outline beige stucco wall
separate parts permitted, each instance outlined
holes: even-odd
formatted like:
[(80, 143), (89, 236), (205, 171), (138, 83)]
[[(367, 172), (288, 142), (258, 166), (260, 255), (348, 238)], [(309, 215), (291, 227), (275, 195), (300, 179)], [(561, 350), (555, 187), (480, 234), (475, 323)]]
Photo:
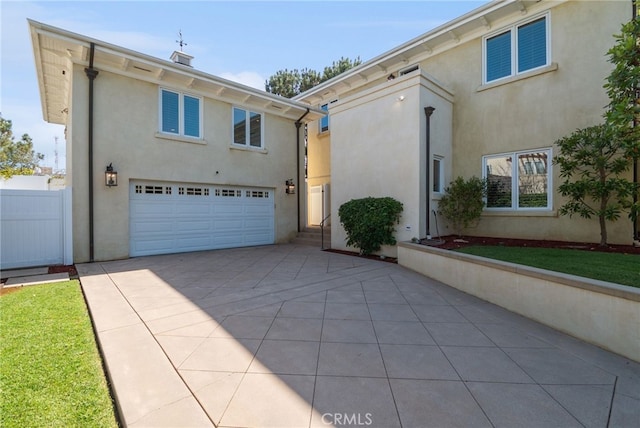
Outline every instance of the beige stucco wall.
[[(452, 103), (453, 94), (425, 74), (418, 73), (408, 75), (340, 100), (330, 108), (332, 145), (331, 149), (332, 183), (331, 199), (332, 229), (332, 248), (354, 250), (346, 247), (346, 234), (339, 222), (338, 210), (342, 204), (352, 199), (390, 196), (403, 203), (404, 209), (400, 223), (396, 227), (397, 240), (408, 240), (415, 236), (425, 236), (426, 189), (426, 172), (425, 168), (426, 150), (425, 134), (427, 126), (423, 107), (432, 106), (437, 110), (431, 118), (432, 153), (439, 153), (446, 157), (444, 163), (450, 160)], [(381, 253), (391, 257), (396, 255), (396, 247), (384, 247)]]
[[(602, 85), (612, 66), (607, 62), (606, 51), (615, 43), (612, 35), (618, 33), (623, 22), (631, 17), (631, 2), (575, 2), (571, 1), (551, 9), (549, 13), (552, 67), (546, 72), (496, 86), (482, 86), (482, 36), (423, 61), (422, 67), (452, 88), (456, 95), (454, 107), (453, 176), (482, 176), (482, 156), (520, 150), (552, 147), (555, 141), (579, 128), (602, 123), (603, 107), (609, 102)], [(553, 199), (553, 207), (550, 211), (486, 212), (477, 228), (469, 230), (468, 234), (510, 237), (554, 239), (597, 243), (600, 239), (597, 218), (591, 221), (559, 216), (558, 209), (565, 201), (556, 193)], [(617, 222), (608, 224), (610, 243), (631, 244), (632, 226), (626, 217)], [(533, 17), (547, 6), (543, 1), (525, 15), (518, 14), (505, 21), (492, 23), (491, 32)], [(553, 189), (560, 184), (559, 169), (553, 166)], [(554, 146), (553, 155), (558, 153)]]
[[(292, 121), (268, 114), (264, 115), (264, 151), (245, 150), (231, 147), (232, 133), (232, 104), (208, 98), (203, 98), (203, 140), (193, 143), (177, 139), (158, 137), (159, 85), (101, 71), (95, 81), (94, 168), (94, 212), (95, 260), (126, 258), (129, 254), (129, 181), (136, 180), (250, 186), (275, 189), (275, 230), (276, 242), (288, 242), (297, 232), (297, 197), (283, 192), (286, 178), (297, 178), (296, 145), (296, 129)], [(73, 177), (74, 251), (76, 263), (89, 260), (89, 245), (87, 115), (88, 81), (81, 66), (73, 69), (73, 133), (70, 139)], [(107, 188), (104, 184), (104, 169), (111, 162), (118, 173), (118, 187)], [(179, 86), (167, 86), (167, 88), (199, 95), (197, 89), (186, 89)]]
[[(322, 133), (319, 132), (319, 124), (317, 120), (308, 124), (307, 131), (307, 156), (308, 162), (307, 169), (306, 204), (309, 209), (312, 207), (310, 192), (311, 187), (320, 186), (331, 183), (331, 169), (330, 164), (331, 142), (330, 131)], [(306, 225), (311, 224), (311, 214), (309, 210), (306, 213)]]
[[(552, 157), (558, 153), (554, 142), (578, 129), (600, 123), (608, 100), (603, 85), (611, 69), (606, 53), (615, 42), (614, 36), (631, 16), (631, 1), (570, 1), (565, 2), (542, 2), (530, 5), (526, 13), (517, 12), (501, 20), (487, 22), (489, 28), (479, 29), (472, 38), (458, 42), (452, 39), (444, 50), (440, 48), (420, 62), (420, 69), (440, 81), (455, 94), (452, 113), (453, 133), (450, 158), (453, 162), (446, 167), (445, 185), (456, 177), (482, 176), (482, 156), (552, 147)], [(414, 181), (420, 173), (406, 160), (412, 157), (403, 145), (417, 139), (417, 126), (424, 127), (422, 115), (394, 115), (390, 109), (391, 99), (382, 102), (377, 98), (367, 107), (358, 105), (357, 116), (343, 113), (357, 104), (353, 99), (361, 99), (361, 94), (380, 93), (390, 85), (385, 77), (342, 92), (345, 88), (337, 86), (339, 102), (331, 107), (331, 145), (332, 207), (335, 229), (338, 205), (353, 197), (382, 194), (404, 200), (411, 193), (419, 190)], [(551, 66), (486, 86), (482, 84), (482, 37), (546, 13), (550, 21)], [(560, 183), (559, 168), (551, 165), (552, 209), (542, 210), (485, 211), (478, 227), (465, 231), (470, 235), (594, 242), (601, 240), (597, 219), (587, 220), (576, 217), (560, 216), (558, 211), (565, 201), (556, 191)], [(408, 204), (398, 234), (400, 240), (414, 236), (425, 237), (416, 220), (425, 216), (424, 207)], [(610, 244), (631, 244), (633, 226), (624, 214), (619, 221), (607, 224)], [(438, 223), (441, 236), (454, 233), (439, 216)], [(339, 248), (344, 236), (339, 229), (332, 240), (332, 246)], [(433, 117), (433, 128), (439, 127), (442, 110), (437, 109)], [(399, 149), (386, 152), (377, 150), (384, 140), (386, 147)], [(318, 159), (310, 157), (310, 163), (327, 161), (326, 153)], [(353, 127), (358, 119), (362, 119), (362, 126)], [(412, 102), (408, 98), (402, 105), (407, 106)], [(410, 234), (404, 226), (413, 226)], [(311, 134), (310, 145), (315, 142)]]
[(635, 288), (528, 267), (410, 243), (400, 243), (398, 251), (399, 264), (429, 277), (557, 329), (640, 362), (640, 292)]

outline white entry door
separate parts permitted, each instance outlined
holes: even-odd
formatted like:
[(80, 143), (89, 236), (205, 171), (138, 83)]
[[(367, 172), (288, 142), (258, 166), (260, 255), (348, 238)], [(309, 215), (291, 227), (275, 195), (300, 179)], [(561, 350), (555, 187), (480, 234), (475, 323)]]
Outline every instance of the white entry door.
[(275, 243), (274, 189), (253, 188), (230, 186), (198, 185), (166, 183), (132, 182), (130, 186), (130, 256), (140, 256), (271, 244)]

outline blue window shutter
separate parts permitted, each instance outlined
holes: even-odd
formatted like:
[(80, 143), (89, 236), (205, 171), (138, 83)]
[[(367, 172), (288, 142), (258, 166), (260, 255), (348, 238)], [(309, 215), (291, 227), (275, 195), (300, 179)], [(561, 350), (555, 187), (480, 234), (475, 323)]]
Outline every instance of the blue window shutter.
[(511, 31), (506, 32), (486, 40), (486, 78), (487, 82), (511, 75)]
[(185, 95), (184, 98), (184, 134), (187, 136), (196, 137), (200, 137), (200, 100), (197, 98)]
[(162, 132), (172, 133), (179, 134), (179, 95), (173, 92), (162, 90)]
[(546, 22), (546, 18), (542, 18), (526, 24), (518, 28), (518, 72), (522, 72), (542, 66), (546, 65), (547, 61), (547, 53)]

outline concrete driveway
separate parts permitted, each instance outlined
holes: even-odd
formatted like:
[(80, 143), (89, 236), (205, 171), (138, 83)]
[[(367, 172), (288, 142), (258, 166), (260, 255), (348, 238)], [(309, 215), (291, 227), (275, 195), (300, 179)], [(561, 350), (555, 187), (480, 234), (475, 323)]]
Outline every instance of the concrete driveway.
[(640, 427), (640, 364), (580, 341), (396, 265), (327, 252), (308, 246), (279, 245), (152, 257), (77, 265), (123, 424), (133, 427), (324, 427), (328, 426), (415, 427)]

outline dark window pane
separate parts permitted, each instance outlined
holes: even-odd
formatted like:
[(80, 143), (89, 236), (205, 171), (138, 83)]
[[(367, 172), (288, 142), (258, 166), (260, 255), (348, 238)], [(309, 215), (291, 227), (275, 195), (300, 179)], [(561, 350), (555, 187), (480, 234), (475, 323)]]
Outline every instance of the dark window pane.
[(246, 112), (240, 109), (234, 108), (233, 111), (233, 141), (235, 144), (246, 145)]
[(488, 187), (487, 192), (487, 208), (508, 208), (512, 207), (512, 161), (511, 157), (495, 157), (486, 159), (486, 164), (487, 170), (486, 174)]
[(261, 115), (258, 113), (250, 112), (250, 145), (253, 147), (262, 147), (261, 126)]

